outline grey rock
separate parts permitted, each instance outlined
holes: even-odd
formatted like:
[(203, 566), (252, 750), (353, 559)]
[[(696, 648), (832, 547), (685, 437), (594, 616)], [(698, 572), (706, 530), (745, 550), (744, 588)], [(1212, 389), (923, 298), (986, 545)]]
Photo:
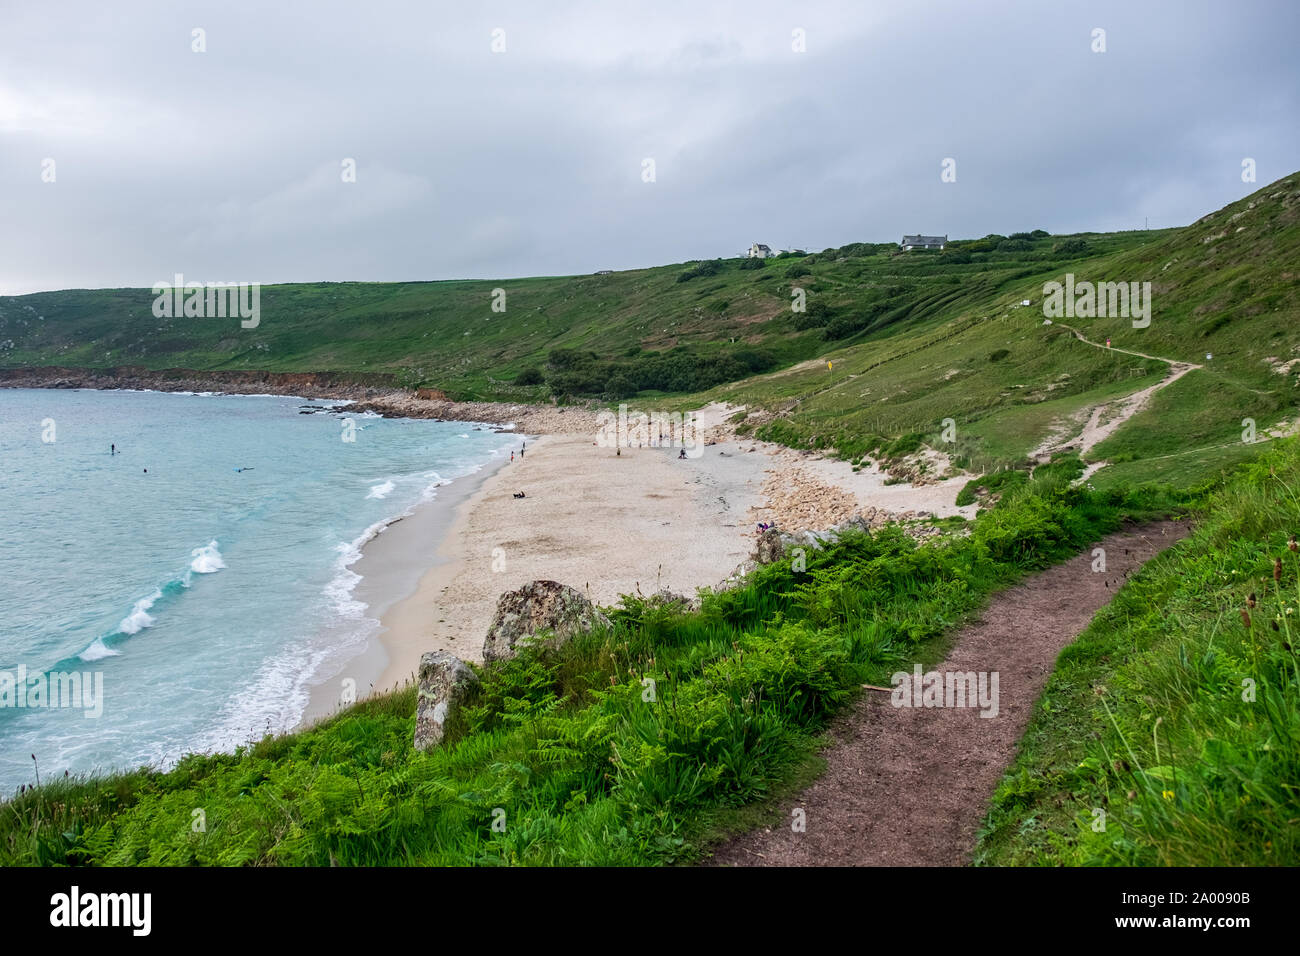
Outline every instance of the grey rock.
[(483, 647), (483, 661), (507, 660), (514, 657), (521, 642), (541, 632), (549, 632), (548, 645), (558, 646), (576, 634), (612, 624), (610, 619), (600, 611), (579, 591), (554, 581), (538, 580), (501, 595)]
[(422, 655), (418, 676), (416, 723), (413, 746), (418, 750), (428, 750), (443, 743), (445, 735), (445, 726), (455, 715), (467, 690), (478, 682), (478, 677), (468, 665), (448, 652), (436, 651)]
[(770, 528), (760, 534), (757, 540), (753, 558), (756, 564), (761, 565), (770, 564), (780, 559), (784, 552), (782, 534), (778, 529)]

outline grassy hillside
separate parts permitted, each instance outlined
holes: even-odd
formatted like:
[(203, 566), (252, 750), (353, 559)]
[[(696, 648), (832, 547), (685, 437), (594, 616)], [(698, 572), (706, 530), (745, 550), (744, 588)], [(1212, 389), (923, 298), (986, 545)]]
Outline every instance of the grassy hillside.
[[(262, 290), (260, 327), (244, 330), (235, 319), (154, 318), (150, 290), (63, 291), (0, 299), (0, 365), (333, 371), (360, 376), (386, 372), (402, 385), (439, 387), (458, 398), (545, 400), (551, 395), (648, 402), (681, 407), (710, 398), (745, 404), (760, 437), (859, 456), (881, 438), (918, 435), (974, 471), (1024, 466), (1029, 452), (1100, 404), (1162, 381), (1170, 359), (1205, 365), (1155, 395), (1150, 405), (1089, 454), (1090, 461), (1199, 456), (1240, 441), (1246, 418), (1262, 433), (1295, 413), (1300, 349), (1300, 178), (1292, 175), (1182, 229), (1063, 237), (1036, 232), (955, 242), (941, 254), (864, 243), (765, 261), (718, 260), (591, 276), (393, 284), (327, 283), (269, 286)], [(1136, 330), (1127, 318), (1073, 318), (1043, 324), (1043, 285), (1070, 272), (1080, 281), (1152, 283), (1151, 326)], [(956, 444), (939, 441), (945, 418), (956, 424)], [(493, 289), (505, 289), (505, 312), (492, 312)], [(1079, 342), (1068, 325), (1099, 345), (1112, 338), (1114, 350)], [(1171, 469), (1167, 466), (1128, 470), (1137, 479)], [(803, 291), (805, 312), (791, 309), (796, 289)]]
[[(407, 384), (438, 387), (460, 398), (537, 398), (566, 389), (562, 368), (547, 367), (554, 351), (576, 349), (583, 364), (597, 363), (592, 381), (578, 382), (574, 394), (610, 395), (609, 379), (678, 354), (683, 368), (729, 359), (728, 379), (786, 366), (884, 330), (957, 316), (969, 304), (989, 302), (1018, 275), (1044, 260), (1074, 262), (1075, 255), (1050, 251), (1066, 240), (1042, 238), (1017, 251), (978, 253), (965, 265), (928, 253), (898, 254), (894, 246), (861, 245), (814, 255), (770, 260), (720, 260), (593, 276), (390, 284), (322, 283), (268, 286), (262, 289), (260, 326), (243, 330), (235, 319), (154, 318), (152, 290), (73, 290), (0, 299), (0, 365), (131, 366), (226, 370), (392, 372)], [(794, 322), (791, 287), (804, 288), (813, 318), (839, 319), (834, 329)], [(1093, 256), (1140, 244), (1148, 235), (1091, 236), (1087, 251)], [(557, 387), (512, 388), (512, 383), (527, 367), (540, 369)], [(693, 392), (699, 384), (689, 378), (659, 382), (655, 391)], [(493, 289), (505, 289), (505, 312), (493, 312)], [(869, 326), (854, 331), (853, 324), (870, 314)]]
[[(956, 454), (975, 468), (1017, 464), (1072, 413), (1161, 380), (1168, 368), (1164, 363), (1079, 342), (1062, 323), (1067, 323), (1098, 344), (1111, 337), (1115, 348), (1205, 365), (1156, 395), (1150, 406), (1093, 451), (1093, 460), (1199, 453), (1204, 447), (1242, 441), (1243, 418), (1255, 419), (1258, 432), (1295, 412), (1299, 363), (1282, 368), (1300, 356), (1300, 186), (1293, 175), (1193, 224), (1099, 256), (1064, 263), (1043, 262), (989, 297), (966, 296), (956, 317), (940, 323), (913, 322), (897, 333), (825, 354), (826, 361), (810, 362), (785, 372), (718, 387), (707, 396), (777, 410), (781, 419), (758, 432), (793, 444), (836, 445), (869, 436), (921, 432), (938, 447), (942, 418), (954, 418), (957, 434)], [(1066, 271), (1091, 282), (1151, 281), (1153, 305), (1150, 327), (1137, 329), (1124, 318), (1072, 318), (1043, 325), (1043, 283), (1063, 280)]]

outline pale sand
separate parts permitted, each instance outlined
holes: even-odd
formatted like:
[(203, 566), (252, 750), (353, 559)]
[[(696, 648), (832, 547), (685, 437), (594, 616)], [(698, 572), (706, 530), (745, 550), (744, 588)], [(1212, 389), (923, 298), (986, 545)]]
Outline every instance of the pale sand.
[[(746, 514), (759, 498), (767, 456), (735, 454), (734, 447), (711, 446), (697, 459), (678, 460), (675, 448), (622, 449), (621, 456), (586, 437), (548, 435), (529, 442), (526, 456), (503, 466), (460, 508), (435, 557), (438, 562), (423, 576), (415, 593), (383, 614), (381, 639), (389, 660), (374, 687), (379, 691), (401, 684), (416, 673), (422, 653), (442, 648), (465, 660), (481, 661), (483, 642), (500, 594), (536, 579), (555, 580), (584, 592), (598, 605), (614, 604), (624, 593), (651, 593), (662, 588), (693, 596), (698, 587), (717, 585), (750, 555), (755, 534)], [(516, 490), (526, 493), (522, 500), (511, 497)]]
[[(361, 696), (398, 687), (415, 677), (423, 653), (444, 649), (467, 661), (481, 661), (483, 643), (500, 595), (533, 580), (550, 579), (579, 589), (598, 605), (614, 605), (623, 594), (666, 589), (693, 597), (698, 588), (718, 586), (752, 554), (758, 521), (776, 517), (784, 530), (819, 530), (863, 511), (973, 515), (974, 507), (956, 508), (954, 500), (968, 475), (925, 486), (884, 485), (885, 476), (873, 468), (854, 473), (848, 463), (761, 442), (726, 437), (723, 421), (733, 410), (715, 405), (700, 420), (718, 440), (695, 459), (678, 460), (676, 448), (604, 448), (587, 435), (550, 434), (527, 440), (527, 455), (441, 489), (437, 503), (423, 508), (372, 541), (354, 569), (364, 577), (356, 593), (380, 616), (381, 632), (366, 653), (346, 667)], [(338, 674), (315, 689), (306, 722), (338, 709)], [(772, 492), (781, 486), (798, 492), (783, 499)]]

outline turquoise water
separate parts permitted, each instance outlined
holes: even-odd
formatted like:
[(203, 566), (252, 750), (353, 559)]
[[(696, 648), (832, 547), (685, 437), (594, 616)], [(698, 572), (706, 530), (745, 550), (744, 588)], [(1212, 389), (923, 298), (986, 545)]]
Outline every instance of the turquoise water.
[[(390, 520), (437, 496), (437, 487), (507, 456), (520, 438), (463, 423), (353, 417), (355, 441), (344, 441), (346, 408), (303, 415), (300, 406), (333, 404), (288, 397), (0, 389), (0, 760), (0, 794), (34, 781), (33, 752), (42, 777), (143, 765), (167, 766), (188, 751), (228, 750), (268, 731), (290, 730), (302, 716), (313, 679), (359, 654), (378, 626), (354, 593), (359, 577), (350, 568), (362, 545)], [(32, 690), (48, 672), (83, 675), (83, 687), (73, 706), (43, 706)], [(29, 684), (20, 689), (20, 668), (25, 668)], [(102, 701), (90, 690), (102, 680)]]

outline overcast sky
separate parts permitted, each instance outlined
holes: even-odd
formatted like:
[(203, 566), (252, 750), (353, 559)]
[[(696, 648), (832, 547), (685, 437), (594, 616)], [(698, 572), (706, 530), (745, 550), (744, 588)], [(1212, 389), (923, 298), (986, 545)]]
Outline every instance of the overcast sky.
[[(1059, 232), (1182, 225), (1300, 167), (1300, 3), (1290, 0), (1127, 0), (1081, 3), (1053, 0), (791, 2), (690, 0), (480, 2), (71, 0), (50, 4), (0, 1), (0, 294), (73, 287), (149, 286), (180, 271), (191, 281), (397, 280), (582, 273), (737, 254), (752, 242), (816, 250), (855, 241), (896, 241), (904, 231), (971, 237), (1038, 228)], [(1257, 184), (1241, 181), (1245, 157), (1257, 162)], [(956, 182), (940, 181), (946, 158), (955, 160)], [(1105, 29), (1105, 53), (1093, 52), (1095, 28)], [(355, 160), (356, 182), (343, 182), (346, 159)], [(199, 27), (207, 52), (193, 52)]]

